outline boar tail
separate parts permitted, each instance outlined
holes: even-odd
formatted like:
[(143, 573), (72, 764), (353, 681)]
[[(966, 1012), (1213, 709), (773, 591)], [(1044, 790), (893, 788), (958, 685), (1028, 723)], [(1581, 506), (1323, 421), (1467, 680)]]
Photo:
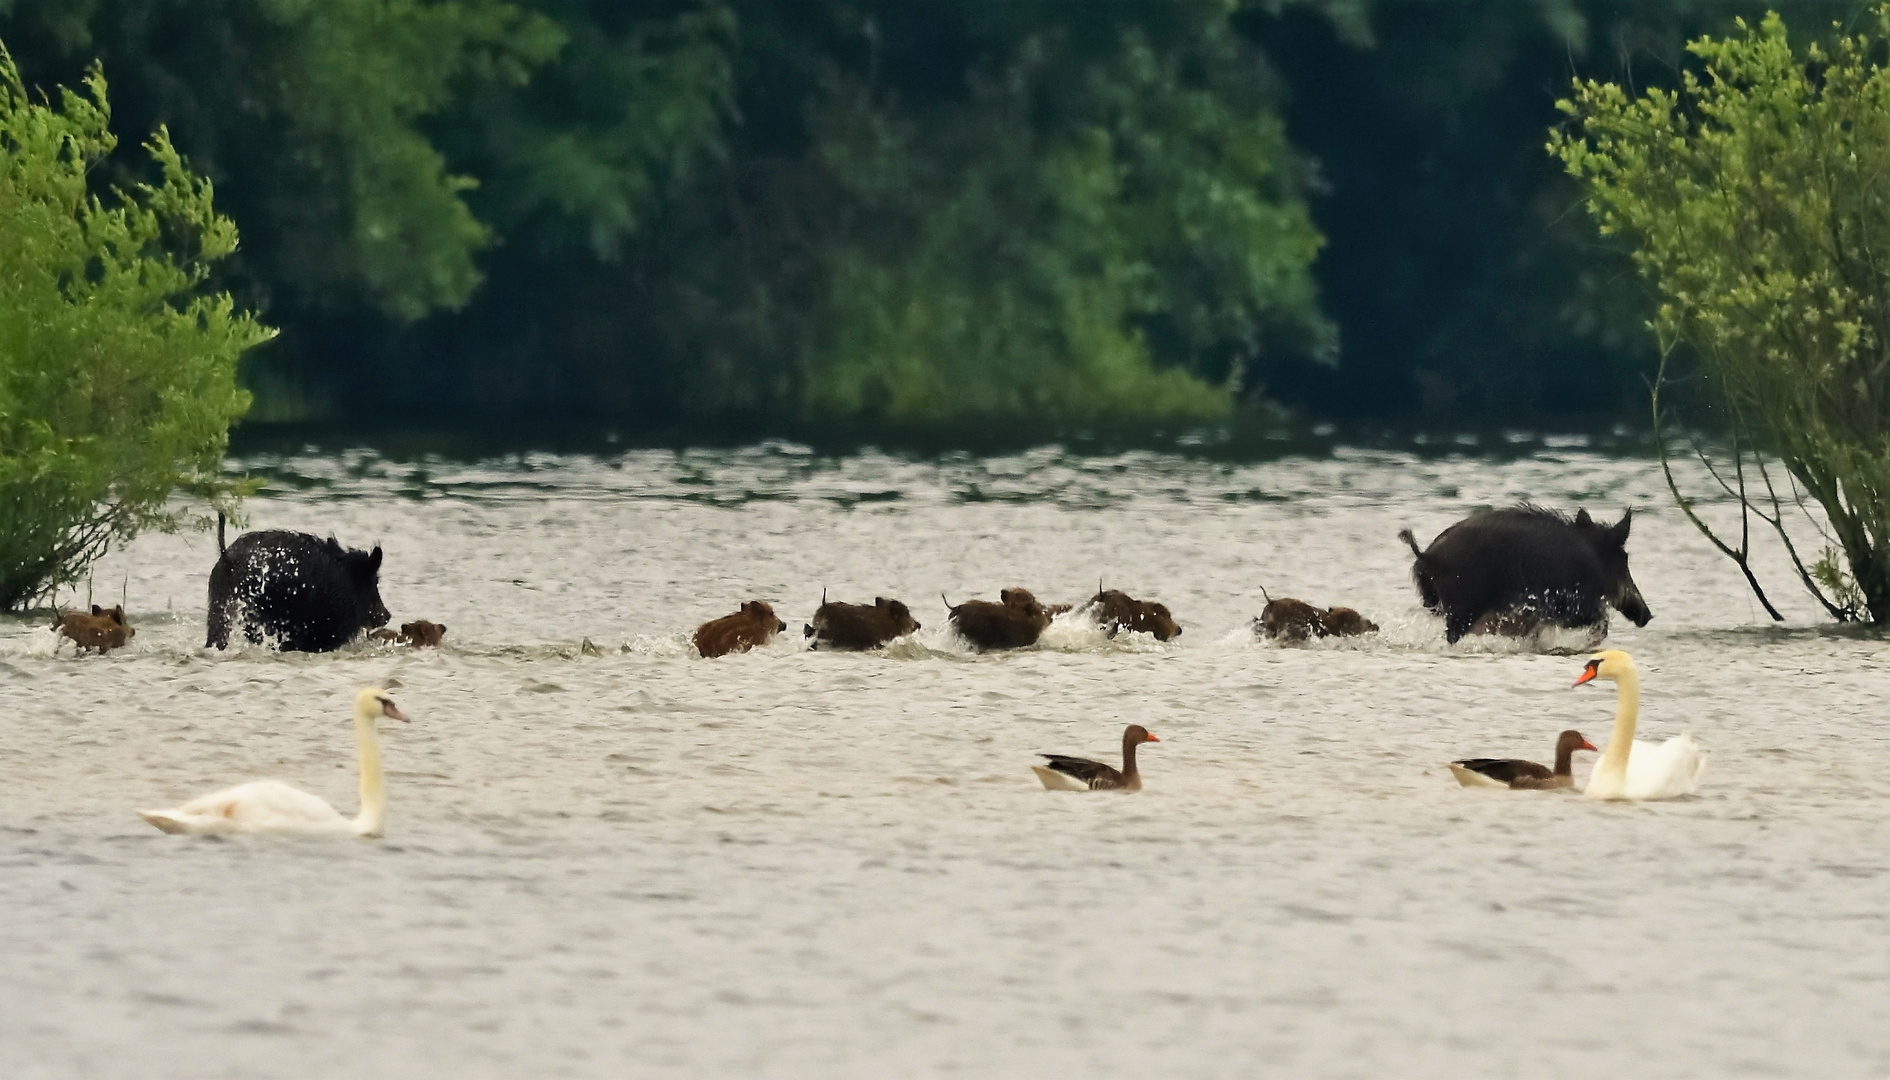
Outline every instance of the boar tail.
[(1416, 543), (1415, 538), (1411, 530), (1407, 528), (1399, 532), (1398, 537), (1409, 545), (1415, 557), (1421, 560), (1424, 558), (1424, 552), (1420, 549)]
[(1272, 602), (1270, 595), (1262, 584), (1259, 589), (1262, 591), (1263, 597), (1270, 606)]
[(220, 556), (226, 553), (227, 549), (225, 537), (225, 528), (226, 520), (224, 512), (220, 510), (218, 514), (217, 533), (217, 539)]
[(941, 599), (948, 611), (952, 609), (948, 599), (945, 594), (941, 591)]

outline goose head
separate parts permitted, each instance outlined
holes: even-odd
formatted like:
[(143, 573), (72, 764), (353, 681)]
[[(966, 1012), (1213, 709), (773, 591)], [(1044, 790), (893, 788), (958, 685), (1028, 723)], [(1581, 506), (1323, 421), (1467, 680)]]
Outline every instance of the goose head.
[(1632, 676), (1635, 672), (1635, 666), (1631, 658), (1626, 652), (1619, 650), (1604, 650), (1595, 654), (1587, 663), (1581, 676), (1576, 679), (1574, 685), (1578, 686), (1598, 678), (1617, 682), (1624, 677)]
[(1598, 748), (1577, 731), (1570, 729), (1561, 733), (1556, 744), (1556, 750), (1558, 758), (1567, 755), (1571, 755), (1577, 751), (1594, 751), (1598, 752)]
[(1124, 747), (1159, 741), (1159, 739), (1140, 724), (1132, 724), (1125, 729), (1124, 738)]
[(355, 710), (357, 719), (372, 723), (383, 715), (406, 723), (410, 718), (399, 709), (385, 690), (375, 687), (364, 687), (357, 694)]

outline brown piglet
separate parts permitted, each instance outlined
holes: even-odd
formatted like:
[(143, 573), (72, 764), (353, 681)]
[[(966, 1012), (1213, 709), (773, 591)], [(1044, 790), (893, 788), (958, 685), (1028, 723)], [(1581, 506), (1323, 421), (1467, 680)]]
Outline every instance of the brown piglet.
[(1286, 597), (1275, 599), (1270, 597), (1261, 614), (1252, 624), (1257, 635), (1267, 639), (1291, 643), (1304, 642), (1310, 638), (1347, 637), (1377, 632), (1380, 628), (1356, 610), (1348, 607), (1319, 608), (1304, 601)]
[(1167, 642), (1180, 635), (1182, 631), (1165, 605), (1156, 602), (1137, 600), (1118, 590), (1099, 591), (1084, 607), (1095, 613), (1099, 623), (1113, 639), (1123, 629), (1152, 634), (1157, 640)]
[(777, 633), (786, 629), (786, 624), (777, 617), (770, 604), (759, 600), (742, 603), (738, 612), (702, 624), (693, 634), (693, 642), (699, 654), (705, 658), (719, 657), (734, 652), (744, 652), (754, 647), (767, 645)]
[(76, 612), (57, 616), (53, 628), (60, 636), (73, 640), (80, 651), (90, 649), (101, 653), (124, 646), (137, 631), (127, 623), (122, 604), (107, 610), (93, 604), (90, 615)]
[(402, 624), (398, 635), (399, 639), (410, 646), (421, 647), (439, 647), (448, 628), (444, 625), (422, 619)]
[(1348, 607), (1336, 606), (1326, 611), (1321, 621), (1325, 636), (1342, 637), (1356, 636), (1379, 631), (1379, 626), (1354, 609)]
[(912, 617), (908, 607), (900, 601), (877, 596), (872, 605), (827, 602), (824, 592), (822, 603), (804, 629), (804, 636), (814, 640), (811, 647), (850, 651), (873, 649), (921, 629), (921, 624)]
[(975, 600), (952, 607), (947, 600), (951, 621), (960, 635), (973, 646), (982, 651), (1022, 648), (1035, 644), (1052, 619), (1050, 612), (1025, 588), (1002, 589), (999, 603)]

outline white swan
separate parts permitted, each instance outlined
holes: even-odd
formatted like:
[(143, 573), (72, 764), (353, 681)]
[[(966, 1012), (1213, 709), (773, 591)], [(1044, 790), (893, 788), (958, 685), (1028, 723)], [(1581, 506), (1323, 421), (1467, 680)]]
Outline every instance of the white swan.
[(1575, 686), (1600, 678), (1617, 683), (1617, 715), (1607, 747), (1596, 764), (1583, 794), (1590, 799), (1658, 800), (1696, 794), (1705, 765), (1704, 755), (1690, 735), (1684, 733), (1661, 744), (1635, 741), (1639, 702), (1638, 674), (1630, 655), (1620, 650), (1604, 650), (1590, 659)]
[(409, 720), (383, 691), (370, 686), (357, 693), (354, 714), (359, 760), (360, 811), (354, 818), (345, 818), (324, 799), (274, 780), (251, 782), (197, 798), (169, 810), (138, 811), (143, 818), (165, 832), (204, 835), (252, 833), (378, 837), (382, 834), (385, 806), (383, 777), (376, 733), (377, 718), (382, 715), (403, 721)]

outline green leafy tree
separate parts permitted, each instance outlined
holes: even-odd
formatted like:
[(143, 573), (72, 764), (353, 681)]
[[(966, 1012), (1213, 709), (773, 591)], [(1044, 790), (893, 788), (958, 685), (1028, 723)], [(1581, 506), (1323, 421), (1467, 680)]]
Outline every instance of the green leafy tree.
[(1020, 4), (991, 0), (932, 5), (881, 2), (821, 10), (760, 0), (731, 3), (740, 25), (734, 116), (720, 159), (666, 199), (665, 213), (628, 246), (623, 272), (604, 273), (627, 298), (620, 351), (656, 370), (651, 388), (696, 416), (769, 417), (902, 428), (1031, 420), (1049, 423), (1196, 421), (1224, 416), (1286, 356), (1329, 356), (1334, 332), (1320, 314), (1309, 267), (1323, 242), (1304, 202), (1309, 173), (1287, 142), (1264, 61), (1232, 30), (1226, 3)]
[(1226, 58), (1199, 42), (1163, 53), (1131, 29), (1114, 54), (1085, 64), (1070, 63), (1058, 41), (1030, 41), (1006, 70), (977, 88), (969, 104), (920, 120), (874, 106), (864, 94), (836, 95), (824, 111), (817, 152), (853, 214), (864, 223), (829, 251), (824, 317), (797, 363), (803, 414), (906, 423), (1013, 417), (1049, 421), (1209, 419), (1226, 414), (1247, 370), (1282, 348), (1323, 349), (1330, 331), (1319, 315), (1308, 269), (1322, 242), (1298, 194), (1298, 165), (1272, 112), (1188, 79), (1190, 52)]
[(11, 58), (0, 52), (0, 334), (0, 610), (18, 608), (78, 579), (109, 546), (149, 529), (173, 530), (189, 520), (188, 510), (171, 499), (178, 489), (225, 507), (242, 492), (241, 484), (221, 472), (229, 425), (247, 409), (250, 396), (236, 385), (237, 363), (245, 351), (273, 336), (224, 295), (202, 289), (212, 265), (237, 249), (236, 227), (213, 210), (211, 185), (190, 172), (162, 129), (145, 145), (161, 180), (99, 198), (88, 187), (88, 173), (113, 151), (104, 78), (94, 70), (81, 91), (61, 90), (59, 107), (31, 101)]
[[(1604, 234), (1625, 238), (1659, 302), (1652, 323), (1671, 362), (1690, 357), (1706, 384), (1698, 399), (1716, 408), (1732, 430), (1731, 450), (1715, 452), (1696, 445), (1702, 461), (1742, 508), (1739, 543), (1728, 543), (1709, 530), (1667, 470), (1669, 486), (1694, 523), (1740, 565), (1763, 600), (1748, 562), (1753, 517), (1777, 532), (1806, 587), (1838, 618), (1890, 622), (1890, 172), (1890, 66), (1890, 6), (1880, 4), (1863, 20), (1864, 30), (1795, 52), (1776, 12), (1724, 39), (1701, 38), (1688, 46), (1705, 71), (1687, 74), (1676, 91), (1650, 90), (1638, 96), (1607, 82), (1581, 82), (1564, 108), (1574, 122), (1551, 138), (1550, 149), (1587, 188), (1589, 208)], [(1654, 420), (1662, 421), (1658, 385)]]
[[(245, 225), (246, 248), (221, 272), (246, 294), (289, 315), (310, 318), (336, 309), (365, 308), (398, 324), (465, 305), (481, 281), (477, 255), (495, 240), (490, 225), (476, 217), (466, 199), (478, 180), (452, 168), (426, 124), (462, 98), (489, 83), (516, 88), (565, 44), (565, 34), (550, 20), (499, 0), (0, 0), (0, 16), (31, 78), (68, 81), (95, 59), (113, 71), (121, 115), (137, 131), (168, 127), (202, 173), (220, 184), (227, 209)], [(138, 162), (116, 163), (136, 175)]]

